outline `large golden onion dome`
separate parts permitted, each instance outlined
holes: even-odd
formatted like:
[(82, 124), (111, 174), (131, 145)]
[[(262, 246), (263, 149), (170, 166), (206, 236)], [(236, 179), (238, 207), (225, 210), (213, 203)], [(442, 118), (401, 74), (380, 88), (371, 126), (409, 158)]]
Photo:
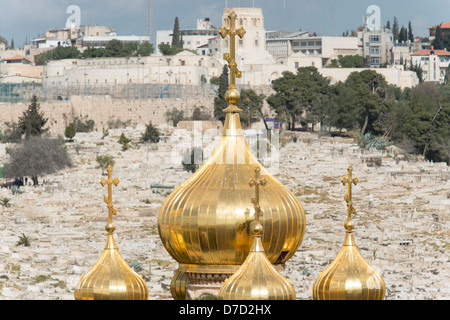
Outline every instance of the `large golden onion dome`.
[(348, 194), (345, 198), (348, 208), (348, 216), (345, 224), (346, 234), (344, 244), (341, 250), (335, 259), (323, 272), (320, 272), (313, 285), (313, 299), (318, 300), (383, 300), (385, 295), (386, 290), (384, 280), (378, 272), (368, 265), (361, 255), (355, 242), (352, 230), (353, 226), (351, 219), (351, 214), (355, 213), (352, 203), (351, 196), (351, 184), (358, 184), (358, 178), (352, 178), (352, 168), (350, 164), (348, 170), (348, 177), (343, 177), (342, 182), (348, 185)]
[(259, 186), (265, 186), (265, 179), (259, 179), (259, 170), (257, 167), (256, 172), (256, 179), (250, 182), (250, 186), (256, 186), (256, 196), (253, 200), (256, 215), (256, 219), (252, 224), (253, 243), (249, 253), (246, 259), (239, 269), (229, 278), (224, 283), (219, 292), (219, 297), (223, 300), (295, 300), (296, 297), (295, 290), (288, 280), (283, 277), (273, 266), (267, 258), (261, 240), (263, 228), (259, 222), (259, 218), (263, 213), (259, 205)]
[[(159, 211), (158, 224), (159, 235), (166, 249), (179, 264), (179, 270), (175, 276), (184, 281), (173, 281), (172, 284), (184, 284), (192, 280), (186, 280), (182, 273), (213, 274), (233, 274), (245, 260), (252, 245), (250, 225), (254, 218), (254, 210), (249, 204), (252, 197), (252, 190), (248, 183), (255, 169), (259, 168), (267, 183), (260, 196), (260, 205), (264, 215), (260, 221), (265, 231), (261, 240), (269, 261), (274, 264), (283, 264), (293, 256), (302, 242), (305, 230), (305, 213), (299, 200), (261, 165), (250, 150), (243, 133), (239, 114), (241, 110), (234, 105), (239, 101), (239, 95), (235, 85), (235, 77), (241, 77), (234, 60), (235, 35), (242, 37), (246, 32), (242, 29), (234, 30), (236, 15), (233, 10), (229, 14), (231, 29), (222, 28), (220, 34), (224, 37), (230, 34), (230, 55), (226, 54), (230, 71), (230, 87), (226, 95), (229, 106), (225, 111), (226, 117), (221, 139), (212, 155), (191, 177), (172, 192), (164, 201)], [(172, 289), (172, 292), (184, 292), (184, 288)], [(183, 294), (174, 298), (183, 299)]]
[(117, 213), (112, 204), (112, 184), (118, 185), (119, 179), (112, 179), (112, 167), (108, 166), (109, 180), (102, 179), (101, 183), (103, 186), (108, 184), (108, 197), (104, 197), (107, 204), (109, 211), (108, 223), (105, 229), (108, 233), (107, 238), (107, 242), (102, 255), (95, 265), (86, 273), (80, 277), (80, 279), (74, 290), (74, 294), (75, 300), (148, 300), (148, 288), (146, 283), (141, 276), (134, 271), (125, 261), (121, 255), (115, 242), (113, 235), (115, 228), (112, 223), (112, 216)]

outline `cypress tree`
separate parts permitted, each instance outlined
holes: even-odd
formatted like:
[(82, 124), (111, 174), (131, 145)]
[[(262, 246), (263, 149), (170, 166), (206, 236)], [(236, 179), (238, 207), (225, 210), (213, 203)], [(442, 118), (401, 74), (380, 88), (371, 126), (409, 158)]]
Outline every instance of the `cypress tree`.
[(179, 20), (176, 16), (173, 30), (172, 47), (181, 48), (182, 48), (181, 35), (179, 25)]
[(48, 120), (49, 119), (44, 117), (44, 113), (40, 111), (40, 105), (37, 101), (37, 97), (34, 95), (31, 100), (31, 103), (26, 111), (24, 111), (22, 117), (19, 118), (19, 122), (18, 124), (22, 134), (25, 134), (27, 139), (31, 136), (40, 136), (49, 130), (44, 128)]
[(412, 30), (412, 26), (411, 21), (409, 21), (408, 30), (408, 38), (412, 43), (414, 40), (414, 36)]
[(392, 31), (394, 39), (394, 42), (398, 40), (399, 38), (399, 27), (398, 20), (396, 16), (394, 16)]
[(225, 99), (225, 95), (227, 91), (229, 86), (228, 73), (228, 66), (226, 63), (223, 68), (223, 71), (219, 79), (219, 82), (218, 95), (214, 100), (214, 117), (218, 120), (224, 122), (226, 114), (222, 111), (227, 108), (228, 104)]
[(440, 50), (444, 49), (444, 43), (443, 39), (442, 30), (440, 26), (440, 25), (436, 27), (434, 43), (433, 43), (435, 51), (436, 50)]

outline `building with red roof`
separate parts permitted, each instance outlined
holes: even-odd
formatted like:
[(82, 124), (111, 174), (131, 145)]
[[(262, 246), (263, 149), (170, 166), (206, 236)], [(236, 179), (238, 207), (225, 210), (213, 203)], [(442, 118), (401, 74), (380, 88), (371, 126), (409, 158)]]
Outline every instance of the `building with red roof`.
[(440, 24), (440, 25), (436, 25), (428, 28), (430, 33), (430, 37), (434, 38), (435, 36), (435, 31), (437, 27), (438, 26), (440, 26), (443, 35), (448, 34), (450, 34), (450, 20), (449, 22), (443, 23)]
[(429, 50), (419, 50), (412, 54), (411, 55), (411, 64), (413, 65), (420, 66), (423, 72), (423, 80), (431, 82), (443, 82), (450, 62), (450, 53), (446, 50), (435, 50), (432, 48)]

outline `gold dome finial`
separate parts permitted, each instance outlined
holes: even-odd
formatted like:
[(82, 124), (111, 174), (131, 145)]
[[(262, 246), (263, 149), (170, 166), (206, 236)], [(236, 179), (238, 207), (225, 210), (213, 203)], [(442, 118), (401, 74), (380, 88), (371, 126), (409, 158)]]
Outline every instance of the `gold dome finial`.
[(107, 242), (102, 255), (95, 265), (85, 274), (81, 276), (80, 280), (74, 290), (74, 295), (76, 300), (148, 300), (148, 288), (145, 282), (140, 275), (133, 271), (125, 261), (119, 252), (113, 236), (115, 228), (112, 224), (112, 217), (117, 214), (112, 203), (112, 185), (118, 186), (119, 182), (118, 178), (112, 179), (112, 173), (113, 169), (110, 165), (107, 170), (108, 172), (108, 180), (102, 178), (101, 183), (102, 186), (108, 185), (108, 196), (103, 199), (108, 207), (108, 223), (105, 228), (107, 232)]
[(343, 176), (342, 181), (343, 185), (348, 184), (348, 194), (344, 198), (347, 204), (347, 219), (345, 223), (346, 234), (343, 247), (332, 263), (322, 272), (320, 272), (313, 285), (313, 299), (318, 300), (380, 300), (384, 299), (386, 289), (384, 281), (380, 274), (368, 265), (361, 255), (356, 245), (352, 231), (354, 226), (350, 216), (355, 213), (352, 201), (352, 184), (356, 185), (358, 182), (358, 178), (352, 178), (353, 167), (349, 164), (348, 171), (348, 177)]
[(255, 179), (252, 178), (249, 183), (250, 187), (255, 187), (255, 198), (251, 198), (255, 211), (255, 219), (251, 225), (251, 229), (253, 236), (253, 245), (246, 259), (242, 265), (230, 278), (226, 280), (219, 292), (219, 298), (226, 300), (295, 300), (296, 296), (295, 291), (289, 280), (285, 279), (274, 267), (267, 258), (261, 240), (262, 237), (263, 227), (259, 221), (259, 217), (263, 214), (259, 204), (259, 188), (264, 186), (268, 183), (264, 178), (260, 179), (259, 175), (260, 169), (256, 167), (255, 172)]
[(348, 170), (348, 177), (343, 176), (341, 181), (344, 186), (347, 184), (348, 186), (348, 195), (345, 196), (344, 199), (346, 201), (348, 210), (347, 211), (347, 220), (344, 226), (347, 231), (352, 231), (353, 227), (354, 227), (352, 222), (351, 219), (351, 215), (356, 213), (352, 203), (352, 184), (357, 185), (358, 181), (359, 182), (357, 177), (353, 178), (352, 177), (353, 168), (350, 164), (347, 170)]
[(111, 234), (115, 231), (115, 227), (112, 224), (112, 219), (114, 215), (117, 215), (117, 211), (115, 210), (113, 205), (112, 202), (112, 185), (118, 186), (120, 182), (118, 178), (112, 179), (112, 172), (113, 170), (110, 164), (107, 169), (108, 175), (108, 180), (102, 178), (101, 183), (101, 185), (104, 187), (107, 183), (108, 187), (108, 197), (104, 197), (104, 201), (107, 205), (108, 209), (108, 223), (105, 229), (109, 234)]
[(242, 39), (246, 32), (242, 25), (236, 30), (236, 20), (237, 16), (234, 10), (231, 10), (228, 16), (230, 26), (229, 30), (223, 25), (219, 32), (222, 38), (230, 37), (230, 53), (224, 53), (224, 59), (227, 60), (230, 71), (230, 83), (229, 88), (225, 95), (226, 101), (230, 104), (229, 107), (222, 111), (226, 113), (238, 113), (243, 111), (236, 106), (236, 105), (240, 99), (240, 95), (236, 88), (236, 78), (242, 78), (242, 72), (238, 70), (237, 65), (235, 60), (236, 42), (236, 35)]

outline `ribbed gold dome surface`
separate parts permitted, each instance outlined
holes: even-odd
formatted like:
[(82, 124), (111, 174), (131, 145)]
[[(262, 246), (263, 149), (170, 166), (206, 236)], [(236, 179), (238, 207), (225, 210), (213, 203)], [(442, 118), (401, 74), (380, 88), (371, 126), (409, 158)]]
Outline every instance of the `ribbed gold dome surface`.
[(112, 173), (113, 169), (110, 165), (107, 170), (108, 172), (108, 180), (103, 178), (101, 181), (102, 186), (108, 185), (108, 197), (103, 198), (108, 207), (108, 222), (105, 228), (107, 232), (107, 243), (101, 256), (94, 266), (85, 274), (81, 276), (79, 281), (74, 290), (74, 296), (76, 300), (148, 300), (148, 288), (146, 283), (140, 275), (135, 272), (125, 261), (121, 255), (115, 242), (113, 235), (115, 228), (112, 223), (112, 217), (118, 213), (114, 208), (112, 202), (112, 186), (120, 184), (119, 178), (112, 179)]
[(165, 247), (175, 260), (182, 264), (239, 265), (246, 259), (252, 243), (249, 227), (254, 215), (254, 210), (249, 204), (252, 197), (252, 191), (248, 183), (256, 167), (261, 168), (261, 173), (267, 181), (267, 185), (261, 193), (261, 208), (264, 212), (261, 222), (265, 231), (262, 239), (268, 259), (273, 263), (284, 263), (295, 253), (302, 241), (305, 230), (305, 215), (301, 203), (291, 192), (265, 170), (250, 151), (242, 132), (238, 113), (227, 113), (222, 139), (211, 157), (193, 175), (166, 198), (159, 212), (158, 223), (160, 237)]
[(249, 253), (246, 259), (242, 265), (230, 278), (226, 279), (219, 292), (218, 297), (224, 300), (295, 300), (295, 291), (290, 282), (281, 275), (274, 267), (267, 258), (261, 240), (263, 228), (259, 221), (259, 217), (263, 216), (263, 212), (260, 207), (260, 188), (267, 186), (267, 181), (263, 178), (259, 177), (260, 170), (256, 167), (255, 172), (255, 179), (249, 180), (249, 186), (255, 187), (255, 198), (251, 198), (255, 211), (255, 221), (251, 224), (253, 239), (253, 243)]
[(230, 36), (230, 53), (224, 54), (224, 59), (228, 61), (230, 72), (230, 85), (225, 97), (229, 105), (224, 111), (226, 115), (222, 137), (211, 157), (186, 181), (173, 191), (165, 200), (160, 209), (158, 219), (158, 229), (161, 240), (170, 255), (180, 264), (172, 282), (172, 294), (175, 299), (184, 299), (187, 285), (199, 291), (208, 284), (218, 290), (225, 278), (231, 276), (245, 260), (252, 245), (250, 226), (255, 219), (255, 213), (249, 201), (252, 197), (252, 190), (248, 183), (257, 167), (268, 182), (260, 198), (260, 206), (264, 213), (260, 221), (265, 231), (261, 240), (268, 259), (272, 263), (282, 264), (292, 257), (300, 245), (305, 231), (305, 214), (300, 202), (290, 191), (273, 177), (257, 160), (251, 152), (243, 134), (239, 114), (242, 110), (236, 107), (240, 97), (236, 87), (235, 78), (242, 75), (237, 66), (235, 59), (236, 36), (242, 37), (246, 34), (242, 26), (236, 30), (236, 13), (232, 9), (228, 16), (230, 20), (230, 28), (222, 27), (218, 33), (223, 37)]
[(348, 166), (348, 178), (344, 176), (341, 182), (348, 185), (348, 194), (345, 198), (348, 208), (348, 216), (345, 224), (346, 234), (344, 244), (338, 255), (334, 260), (316, 279), (313, 285), (313, 299), (318, 300), (380, 300), (384, 299), (386, 289), (384, 281), (380, 274), (375, 270), (369, 266), (360, 253), (355, 242), (353, 232), (353, 224), (351, 220), (351, 215), (355, 213), (352, 202), (352, 192), (351, 190), (352, 184), (358, 184), (358, 178), (352, 178), (352, 166)]
[(296, 297), (295, 290), (288, 280), (283, 277), (274, 267), (267, 258), (264, 251), (261, 240), (261, 236), (254, 236), (253, 244), (248, 256), (242, 265), (235, 274), (226, 280), (219, 292), (219, 297), (224, 300), (295, 300)]
[(117, 247), (112, 234), (107, 237), (107, 243), (103, 253), (97, 262), (86, 274), (82, 275), (79, 282), (74, 291), (75, 300), (148, 300), (148, 289), (146, 284), (140, 275), (133, 271), (124, 260), (120, 254)]
[(346, 235), (344, 245), (335, 259), (316, 279), (313, 286), (313, 299), (318, 300), (383, 300), (385, 293), (385, 284), (383, 279), (378, 272), (368, 265), (361, 255), (354, 241), (353, 233), (347, 231)]

